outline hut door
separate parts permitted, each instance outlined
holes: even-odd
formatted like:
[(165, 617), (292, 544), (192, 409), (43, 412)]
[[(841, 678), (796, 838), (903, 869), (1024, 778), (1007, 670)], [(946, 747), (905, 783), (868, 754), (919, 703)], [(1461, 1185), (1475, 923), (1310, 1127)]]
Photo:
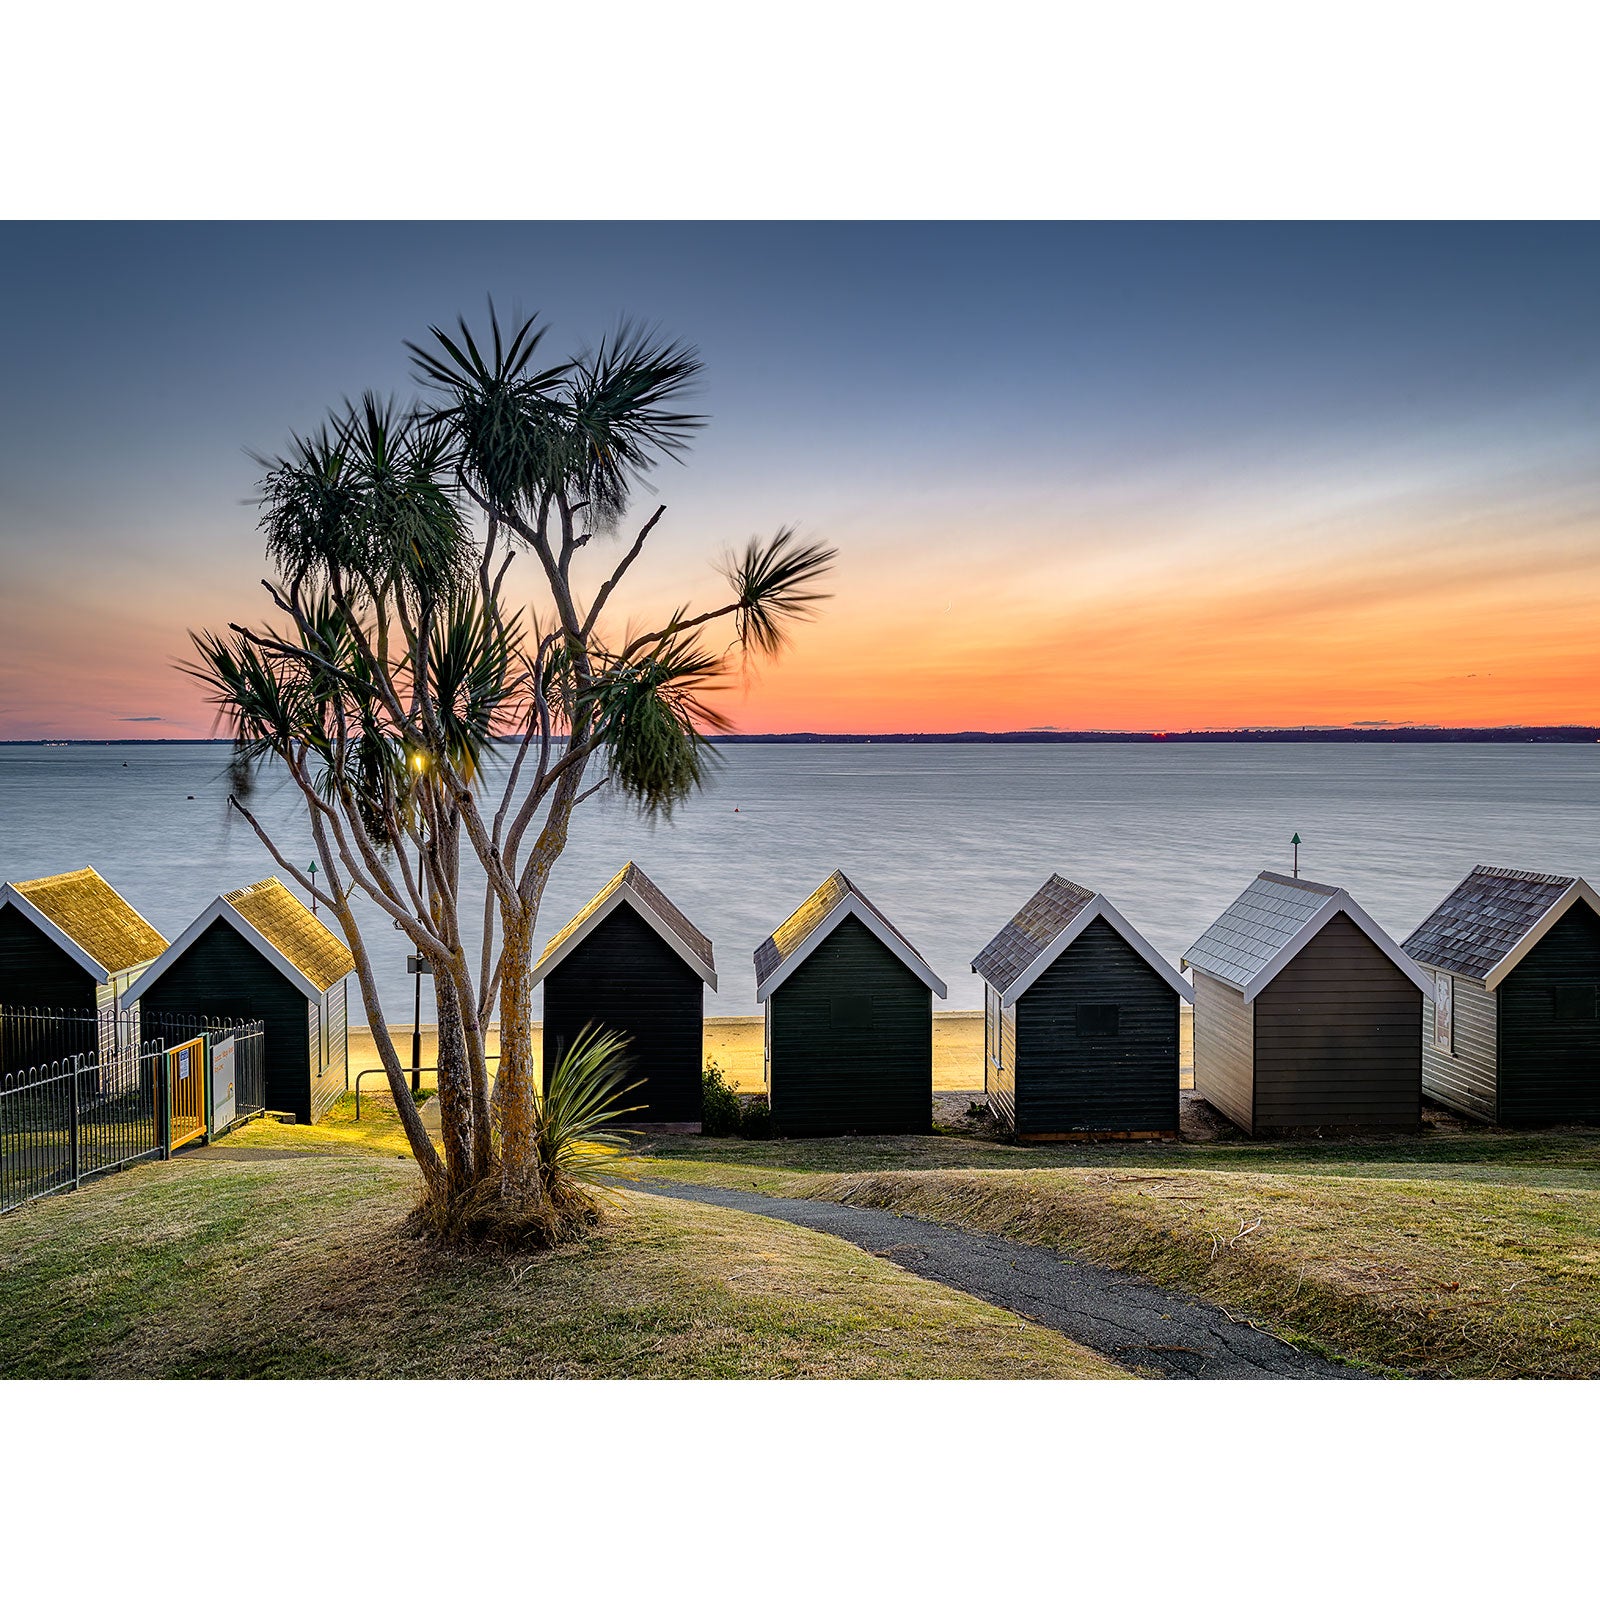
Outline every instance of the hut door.
[(168, 1148), (175, 1150), (206, 1135), (205, 1101), (205, 1047), (203, 1039), (197, 1038), (166, 1051), (170, 1139)]

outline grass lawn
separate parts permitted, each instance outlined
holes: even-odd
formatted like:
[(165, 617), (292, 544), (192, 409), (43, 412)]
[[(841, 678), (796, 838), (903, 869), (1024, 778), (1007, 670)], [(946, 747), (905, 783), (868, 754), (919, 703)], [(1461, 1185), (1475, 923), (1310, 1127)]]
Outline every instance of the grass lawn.
[(786, 1224), (648, 1196), (623, 1195), (608, 1223), (584, 1243), (542, 1256), (443, 1256), (403, 1236), (400, 1225), (416, 1194), (416, 1169), (360, 1149), (326, 1158), (231, 1162), (193, 1158), (146, 1165), (29, 1206), (0, 1220), (0, 1377), (1123, 1377), (1124, 1373), (1071, 1341), (836, 1241)]
[(959, 1138), (748, 1142), (700, 1140), (661, 1141), (630, 1169), (642, 1175), (867, 1204), (1078, 1253), (1220, 1303), (1299, 1343), (1379, 1369), (1427, 1376), (1600, 1376), (1600, 1135), (1588, 1129), (1546, 1133), (1440, 1132), (1413, 1139), (1267, 1144), (1012, 1147)]

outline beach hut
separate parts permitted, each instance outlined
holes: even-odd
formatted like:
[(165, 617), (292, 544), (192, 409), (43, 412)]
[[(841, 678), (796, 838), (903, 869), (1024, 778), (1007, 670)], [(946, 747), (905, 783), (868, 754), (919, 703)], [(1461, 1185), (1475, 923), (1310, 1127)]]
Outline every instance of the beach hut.
[[(164, 938), (91, 867), (50, 876), (0, 884), (0, 1011), (6, 1018), (0, 1033), (0, 1067), (29, 1066), (98, 1048), (103, 1055), (115, 1046), (118, 1003), (141, 973), (168, 947)], [(56, 1013), (54, 1021), (41, 1013)]]
[(765, 1067), (774, 1130), (785, 1136), (922, 1133), (930, 1132), (932, 1085), (932, 996), (945, 997), (947, 988), (914, 948), (842, 872), (835, 872), (754, 952), (758, 1000), (765, 1012)]
[(585, 1026), (592, 1024), (621, 1033), (628, 1041), (628, 1081), (644, 1080), (625, 1102), (640, 1107), (625, 1118), (629, 1123), (684, 1124), (698, 1129), (702, 1114), (704, 989), (717, 987), (712, 944), (644, 872), (631, 861), (549, 941), (533, 971), (533, 981), (543, 983), (543, 1069), (546, 1085), (558, 1061)]
[(992, 1114), (1021, 1140), (1058, 1140), (1098, 1136), (1151, 1137), (1175, 1134), (1179, 1124), (1179, 1002), (1193, 999), (1191, 986), (1115, 908), (1105, 896), (1053, 874), (976, 957), (971, 967), (985, 985), (985, 1089)]
[(1194, 973), (1195, 1091), (1249, 1134), (1308, 1129), (1381, 1129), (1412, 1132), (1420, 1126), (1422, 1000), (1429, 983), (1425, 974), (1344, 889), (1264, 871), (1190, 948), (1183, 961)]
[(141, 1003), (148, 1018), (168, 1013), (260, 1020), (264, 1027), (266, 1096), (267, 1110), (292, 1113), (299, 1122), (316, 1122), (347, 1087), (347, 978), (355, 967), (349, 950), (279, 879), (271, 878), (215, 899), (127, 991), (122, 1004)]
[(1405, 941), (1404, 949), (1430, 979), (1422, 1023), (1423, 1089), (1428, 1096), (1470, 1117), (1505, 1125), (1600, 1119), (1600, 896), (1580, 877), (1478, 865)]

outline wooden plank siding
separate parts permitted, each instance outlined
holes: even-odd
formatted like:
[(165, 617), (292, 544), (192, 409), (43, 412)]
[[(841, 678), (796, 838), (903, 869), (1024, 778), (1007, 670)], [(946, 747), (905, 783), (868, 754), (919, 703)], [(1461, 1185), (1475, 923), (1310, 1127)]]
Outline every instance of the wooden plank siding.
[(1422, 994), (1350, 918), (1341, 913), (1333, 917), (1258, 996), (1254, 1004), (1254, 1059), (1253, 1132), (1346, 1128), (1414, 1130), (1420, 1127)]
[(346, 1090), (344, 993), (345, 979), (323, 995), (320, 1006), (308, 1007), (308, 1012), (317, 1017), (316, 1031), (318, 1048), (310, 1059), (311, 1079), (311, 1121), (319, 1121)]
[(848, 1133), (911, 1134), (931, 1131), (932, 1089), (932, 996), (930, 990), (853, 915), (847, 917), (769, 997), (771, 1110), (775, 1131), (785, 1136), (816, 1136)]
[(591, 1023), (623, 1033), (629, 1040), (629, 1082), (642, 1077), (643, 1087), (629, 1095), (624, 1104), (642, 1106), (623, 1121), (700, 1123), (702, 1116), (704, 982), (630, 904), (620, 903), (545, 978), (543, 984), (543, 1071), (546, 1085), (557, 1063), (584, 1026)]
[[(1600, 978), (1600, 918), (1582, 902), (1574, 905), (1508, 975), (1499, 988), (1500, 1040), (1497, 1122), (1510, 1126), (1600, 1118), (1600, 1022), (1593, 997)], [(1566, 1005), (1575, 1002), (1588, 1016), (1561, 1016), (1557, 994)]]
[[(1021, 1139), (1088, 1133), (1172, 1133), (1179, 1125), (1179, 996), (1104, 918), (1097, 918), (1016, 1001), (1015, 1133)], [(1081, 1007), (1116, 1008), (1115, 1033), (1097, 1034), (1080, 1028)]]
[(299, 1122), (315, 1121), (313, 1088), (317, 1065), (310, 1060), (310, 1006), (301, 992), (225, 922), (216, 921), (146, 990), (140, 1001), (144, 1032), (160, 1029), (159, 1013), (257, 1018), (264, 1026), (267, 1110), (293, 1114)]
[(1196, 1094), (1247, 1133), (1254, 1132), (1254, 1021), (1252, 1007), (1245, 1004), (1241, 992), (1205, 973), (1194, 971), (1194, 1086)]
[[(1496, 1120), (1498, 1003), (1496, 995), (1489, 992), (1481, 981), (1456, 974), (1452, 975), (1453, 995), (1451, 1026), (1453, 1051), (1447, 1053), (1434, 1043), (1434, 1002), (1431, 994), (1424, 998), (1422, 1018), (1422, 1054), (1423, 1094), (1462, 1115), (1487, 1122)], [(1431, 978), (1437, 978), (1437, 969), (1425, 968)]]
[(89, 1011), (95, 1009), (97, 987), (94, 979), (59, 946), (11, 904), (0, 909), (0, 1005), (25, 1009), (44, 1008)]
[(987, 1100), (992, 1116), (1001, 1125), (1015, 1132), (1016, 1006), (1002, 1006), (998, 991), (985, 984), (985, 1086)]

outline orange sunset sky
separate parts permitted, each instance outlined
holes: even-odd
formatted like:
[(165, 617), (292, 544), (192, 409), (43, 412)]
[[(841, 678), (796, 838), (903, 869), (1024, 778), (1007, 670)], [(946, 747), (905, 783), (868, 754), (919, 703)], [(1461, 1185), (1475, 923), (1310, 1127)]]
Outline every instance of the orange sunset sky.
[(1594, 722), (1600, 592), (1600, 324), (1590, 304), (1600, 241), (1591, 228), (614, 227), (579, 228), (6, 228), (0, 278), (9, 349), (0, 398), (0, 738), (195, 737), (212, 731), (195, 689), (173, 668), (188, 629), (262, 616), (249, 448), (273, 450), (347, 392), (409, 386), (402, 341), (484, 300), (543, 307), (568, 345), (635, 311), (698, 345), (707, 363), (705, 432), (684, 464), (662, 466), (641, 506), (669, 505), (652, 553), (625, 594), (641, 621), (718, 594), (708, 563), (722, 548), (786, 522), (841, 549), (833, 599), (786, 656), (730, 683), (724, 701), (741, 731), (891, 732), (1037, 728), (1159, 729), (1308, 724)]

